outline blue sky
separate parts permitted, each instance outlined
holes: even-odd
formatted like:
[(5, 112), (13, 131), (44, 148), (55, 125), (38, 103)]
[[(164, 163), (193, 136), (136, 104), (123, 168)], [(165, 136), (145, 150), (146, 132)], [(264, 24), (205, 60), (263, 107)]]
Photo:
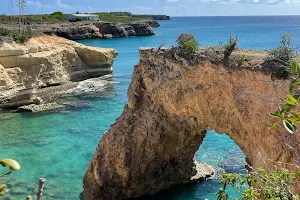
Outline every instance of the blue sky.
[[(104, 12), (119, 11), (129, 11), (136, 14), (142, 14), (146, 13), (151, 14), (166, 14), (172, 16), (221, 16), (244, 15), (300, 15), (300, 0), (27, 0), (26, 13), (29, 14), (36, 14), (40, 13), (40, 8), (43, 4), (43, 13), (51, 13), (57, 11), (61, 11), (65, 13), (70, 13), (78, 11), (83, 12), (93, 12), (100, 11)], [(11, 0), (1, 0), (0, 14), (8, 14), (8, 5)]]

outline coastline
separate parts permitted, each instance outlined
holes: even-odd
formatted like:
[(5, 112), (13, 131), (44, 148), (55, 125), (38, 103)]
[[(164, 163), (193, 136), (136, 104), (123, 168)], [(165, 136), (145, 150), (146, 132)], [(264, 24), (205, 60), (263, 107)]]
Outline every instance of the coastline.
[(100, 22), (73, 22), (58, 24), (48, 24), (41, 27), (36, 27), (34, 28), (48, 35), (54, 35), (68, 39), (72, 40), (91, 39), (97, 38), (104, 39), (124, 37), (137, 36), (150, 36), (155, 35), (155, 31), (152, 29), (161, 26), (155, 21), (144, 21), (140, 22), (124, 23)]

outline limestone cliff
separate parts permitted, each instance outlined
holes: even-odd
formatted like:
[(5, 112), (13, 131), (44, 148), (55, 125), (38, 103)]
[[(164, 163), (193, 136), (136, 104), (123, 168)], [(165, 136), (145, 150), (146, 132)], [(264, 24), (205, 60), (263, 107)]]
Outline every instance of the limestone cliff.
[[(55, 88), (68, 88), (74, 86), (72, 82), (94, 77), (98, 77), (112, 72), (112, 64), (118, 52), (114, 49), (108, 49), (85, 46), (62, 38), (50, 36), (42, 36), (31, 39), (26, 45), (22, 45), (14, 43), (5, 43), (0, 46), (0, 107), (16, 107), (29, 104), (39, 104), (43, 99), (48, 97), (51, 92), (55, 92)], [(54, 90), (50, 91), (52, 87)]]
[(275, 167), (274, 162), (281, 163), (289, 168), (289, 163), (297, 162), (297, 156), (300, 152), (299, 143), (300, 139), (299, 134), (291, 135), (282, 128), (269, 129), (273, 119), (269, 115), (269, 111), (276, 111), (278, 105), (282, 104), (288, 85), (288, 81), (271, 79), (271, 72), (262, 63), (263, 53), (244, 52), (248, 56), (253, 56), (251, 60), (234, 63), (228, 67), (224, 66), (222, 51), (208, 47), (183, 59), (178, 50), (174, 49), (140, 49), (141, 60), (135, 67), (128, 93), (128, 103), (125, 107), (123, 113), (103, 136), (90, 163), (84, 179), (84, 196), (86, 200), (126, 199), (154, 193), (176, 184), (189, 182), (196, 172), (193, 158), (196, 151), (201, 144), (207, 130), (215, 130), (220, 133), (225, 132), (237, 143), (247, 156), (247, 162), (255, 168), (262, 167), (271, 169)]
[[(41, 31), (46, 34), (51, 35), (51, 34), (73, 40), (89, 39), (94, 38), (102, 38), (102, 39), (123, 37), (134, 36), (147, 36), (156, 35), (152, 27), (157, 27), (160, 25), (155, 21), (150, 20), (145, 22), (125, 23), (117, 23), (103, 22), (85, 23), (77, 22), (61, 24), (49, 24), (44, 26)], [(39, 28), (41, 27), (36, 27)]]

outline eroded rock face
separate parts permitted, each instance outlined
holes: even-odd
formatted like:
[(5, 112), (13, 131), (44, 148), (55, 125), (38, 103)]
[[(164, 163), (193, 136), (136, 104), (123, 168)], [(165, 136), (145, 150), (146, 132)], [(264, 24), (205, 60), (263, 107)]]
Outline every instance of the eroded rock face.
[(105, 22), (85, 23), (75, 22), (71, 23), (59, 24), (53, 24), (45, 25), (42, 30), (45, 34), (51, 35), (51, 34), (73, 40), (89, 39), (94, 38), (102, 38), (102, 39), (123, 37), (136, 36), (147, 36), (156, 35), (152, 27), (157, 27), (160, 25), (155, 21), (148, 20), (150, 21), (131, 23), (115, 23)]
[(5, 43), (0, 46), (0, 107), (16, 107), (29, 104), (38, 104), (42, 102), (44, 97), (46, 98), (56, 91), (48, 88), (56, 88), (67, 89), (75, 86), (70, 82), (82, 80), (89, 78), (98, 77), (112, 72), (112, 64), (117, 55), (117, 51), (113, 49), (96, 48), (83, 45), (59, 37), (47, 36), (41, 36), (30, 40), (26, 45), (21, 45), (14, 43)]
[[(271, 74), (266, 74), (260, 58), (227, 67), (223, 67), (222, 52), (209, 48), (197, 53), (189, 55), (189, 59), (182, 58), (175, 49), (140, 49), (141, 60), (135, 67), (131, 83), (128, 92), (128, 103), (125, 107), (123, 113), (103, 136), (95, 152), (84, 178), (84, 196), (86, 200), (126, 199), (154, 193), (176, 184), (189, 182), (191, 177), (196, 173), (193, 158), (196, 151), (201, 144), (207, 130), (215, 130), (220, 133), (225, 132), (239, 145), (246, 155), (248, 163), (255, 168), (262, 167), (270, 169), (275, 167), (274, 162), (291, 163), (296, 162), (299, 154), (299, 134), (291, 135), (282, 128), (270, 129), (268, 128), (273, 121), (268, 113), (276, 110), (278, 105), (281, 105), (288, 87), (288, 81), (277, 80), (271, 81)], [(286, 167), (290, 167), (287, 163)]]

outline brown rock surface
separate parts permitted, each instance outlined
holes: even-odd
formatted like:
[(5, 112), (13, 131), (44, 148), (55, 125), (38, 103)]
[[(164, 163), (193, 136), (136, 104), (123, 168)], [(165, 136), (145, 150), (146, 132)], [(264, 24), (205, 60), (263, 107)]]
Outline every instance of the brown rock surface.
[[(59, 87), (63, 89), (65, 85), (73, 81), (83, 80), (89, 78), (101, 76), (112, 72), (112, 65), (114, 60), (117, 55), (117, 51), (113, 49), (98, 48), (82, 45), (66, 39), (52, 36), (41, 36), (36, 38), (32, 38), (29, 42), (24, 45), (13, 43), (3, 43), (0, 47), (0, 107), (16, 107), (29, 104), (37, 104), (42, 102), (38, 97), (45, 98), (51, 94), (43, 92), (43, 89), (51, 87), (59, 89)], [(55, 93), (54, 89), (52, 92)]]
[[(196, 151), (201, 144), (207, 130), (215, 130), (220, 133), (225, 132), (237, 143), (247, 156), (247, 162), (255, 168), (262, 167), (270, 169), (275, 167), (274, 162), (292, 163), (297, 161), (299, 153), (299, 134), (291, 135), (282, 128), (268, 129), (273, 120), (268, 113), (276, 110), (278, 105), (282, 104), (289, 81), (271, 80), (271, 74), (267, 74), (260, 58), (254, 62), (244, 63), (238, 66), (224, 67), (221, 53), (209, 48), (195, 54), (189, 55), (189, 59), (182, 58), (175, 49), (140, 49), (141, 60), (135, 68), (130, 86), (128, 90), (128, 103), (125, 107), (123, 113), (103, 136), (90, 163), (84, 179), (84, 200), (126, 199), (154, 193), (176, 184), (189, 182), (196, 173), (193, 157)], [(287, 163), (285, 167), (291, 167)]]

